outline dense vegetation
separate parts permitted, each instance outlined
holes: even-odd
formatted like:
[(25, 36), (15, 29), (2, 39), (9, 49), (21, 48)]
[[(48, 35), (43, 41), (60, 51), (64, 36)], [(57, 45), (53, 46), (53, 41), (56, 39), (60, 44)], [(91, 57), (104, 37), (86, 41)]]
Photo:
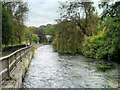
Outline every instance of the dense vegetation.
[[(1, 17), (2, 13), (2, 3), (0, 1), (0, 32), (2, 32), (2, 15)], [(2, 54), (2, 33), (0, 33), (0, 58)]]
[(38, 28), (42, 29), (44, 29), (42, 30), (46, 33), (45, 34), (49, 35), (53, 35), (54, 31), (54, 26), (56, 25), (48, 24), (47, 25), (43, 25)]
[(87, 37), (85, 41), (83, 43), (83, 53), (84, 55), (96, 58), (103, 58), (117, 60), (119, 56), (120, 48), (120, 23), (119, 25), (120, 21), (120, 2), (115, 2), (114, 4), (104, 3), (100, 5), (104, 8), (104, 11), (103, 11), (101, 19), (102, 19), (99, 26), (98, 31), (99, 29), (98, 33), (99, 32), (98, 34), (90, 37)]
[[(50, 35), (48, 36), (51, 36), (46, 38), (46, 42), (52, 43), (50, 42), (52, 42), (54, 37), (55, 25), (53, 24), (46, 24), (48, 25), (43, 25), (38, 28), (42, 30), (43, 30), (46, 36)], [(48, 39), (49, 39), (49, 40), (48, 41)]]
[(24, 42), (24, 44), (29, 42), (30, 43), (34, 42), (38, 42), (38, 40), (39, 40), (37, 35), (36, 35), (31, 31), (29, 27), (27, 27), (24, 25), (24, 21), (25, 21), (27, 17), (27, 13), (29, 9), (28, 8), (27, 3), (21, 2), (23, 1), (17, 2), (7, 2), (3, 1), (2, 4), (2, 13), (3, 11), (2, 16), (2, 45), (6, 47), (6, 46), (13, 45), (23, 44)]
[(69, 21), (62, 21), (64, 22), (59, 22), (61, 23), (57, 24), (56, 28), (55, 37), (52, 44), (53, 44), (53, 46), (56, 52), (57, 50), (58, 52), (59, 53), (64, 54), (62, 53), (75, 54), (76, 52), (80, 52), (81, 48), (80, 44), (83, 38), (82, 36), (83, 36), (79, 28), (79, 27), (76, 26)]
[(89, 57), (100, 59), (109, 59), (107, 60), (113, 59), (114, 61), (119, 59), (120, 51), (120, 28), (120, 3), (119, 1), (115, 2), (109, 2), (111, 1), (100, 3), (98, 7), (103, 9), (101, 16), (98, 15), (92, 2), (82, 2), (78, 1), (74, 2), (74, 1), (71, 2), (62, 3), (60, 6), (60, 13), (61, 17), (58, 20), (58, 24), (56, 25), (55, 36), (53, 43), (54, 50), (62, 54), (68, 53), (70, 54), (81, 53), (86, 56)]
[[(56, 32), (55, 37), (53, 41), (53, 46), (55, 49), (57, 51), (61, 53), (68, 53), (73, 54), (78, 53), (82, 53), (82, 43), (85, 39), (86, 36), (91, 36), (96, 34), (97, 33), (96, 31), (98, 24), (98, 16), (96, 12), (95, 13), (95, 9), (92, 4), (94, 3), (88, 2), (81, 2), (77, 1), (75, 2), (66, 2), (66, 4), (61, 4), (60, 9), (60, 14), (61, 16), (59, 20), (58, 18), (58, 24), (56, 26)], [(82, 12), (84, 13), (81, 13)]]
[[(51, 42), (54, 36), (54, 27), (55, 27), (55, 25), (52, 25), (53, 24), (41, 25), (40, 27), (30, 26), (30, 27), (28, 27), (29, 31), (31, 31), (33, 34), (32, 36), (35, 36), (33, 37), (32, 41), (34, 41), (34, 42), (39, 42), (39, 43), (47, 43), (49, 41), (47, 40), (47, 35), (50, 35), (51, 37), (50, 37), (50, 42)], [(37, 35), (37, 36), (36, 35)], [(36, 37), (35, 37), (36, 36)]]

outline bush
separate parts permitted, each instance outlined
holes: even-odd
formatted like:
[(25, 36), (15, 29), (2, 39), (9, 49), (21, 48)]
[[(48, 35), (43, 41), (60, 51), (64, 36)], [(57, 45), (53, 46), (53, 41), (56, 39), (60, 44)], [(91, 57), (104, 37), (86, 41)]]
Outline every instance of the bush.
[[(119, 25), (117, 23), (113, 22), (114, 19), (108, 18), (108, 21), (106, 18), (106, 21), (104, 23), (105, 26), (103, 27), (107, 26), (105, 27), (108, 29), (104, 30), (97, 35), (89, 37), (86, 37), (86, 38), (82, 45), (83, 45), (83, 47), (82, 51), (85, 56), (94, 58), (105, 59), (113, 59), (115, 58), (114, 55), (117, 55), (120, 50), (120, 44), (119, 39), (120, 41), (120, 36), (119, 27), (118, 29)], [(108, 24), (111, 22), (112, 22), (114, 23)]]
[(109, 37), (107, 35), (103, 34), (104, 35), (100, 35), (89, 37), (85, 38), (87, 39), (83, 42), (83, 50), (82, 51), (84, 55), (90, 57), (102, 59), (100, 58), (108, 58), (109, 55), (109, 57), (113, 55), (113, 54), (117, 49), (117, 45), (115, 45), (114, 38), (111, 37), (113, 36)]
[(32, 34), (32, 42), (37, 43), (39, 42), (39, 38), (36, 34)]
[(73, 26), (71, 22), (63, 22), (59, 24), (55, 27), (58, 28), (56, 30), (56, 34), (52, 43), (54, 50), (58, 52), (60, 54), (71, 54), (80, 53), (81, 51), (81, 44), (82, 38), (83, 40), (82, 34), (79, 28), (74, 25)]

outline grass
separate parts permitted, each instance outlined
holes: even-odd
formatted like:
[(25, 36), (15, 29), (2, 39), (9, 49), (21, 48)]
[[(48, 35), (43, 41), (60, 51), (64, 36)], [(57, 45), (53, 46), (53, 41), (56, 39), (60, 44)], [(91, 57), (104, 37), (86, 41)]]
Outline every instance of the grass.
[(111, 69), (114, 67), (111, 65), (100, 65), (96, 67), (98, 70), (103, 71), (105, 72), (106, 70)]
[(84, 62), (93, 63), (92, 65), (93, 65), (99, 70), (105, 72), (105, 71), (113, 68), (113, 64), (109, 62), (105, 62), (100, 60), (90, 59), (92, 58), (88, 58), (84, 60), (86, 61)]

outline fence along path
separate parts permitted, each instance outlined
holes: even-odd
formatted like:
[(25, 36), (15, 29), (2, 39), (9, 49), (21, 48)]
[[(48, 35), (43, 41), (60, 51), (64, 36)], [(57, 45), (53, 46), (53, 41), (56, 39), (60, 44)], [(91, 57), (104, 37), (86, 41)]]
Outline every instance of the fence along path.
[(14, 52), (4, 57), (0, 58), (0, 84), (2, 84), (7, 77), (10, 78), (10, 74), (15, 67), (16, 69), (17, 64), (21, 61), (22, 61), (22, 58), (27, 56), (25, 55), (29, 52), (30, 48), (31, 47), (25, 47), (23, 48), (22, 48), (18, 50), (17, 50)]

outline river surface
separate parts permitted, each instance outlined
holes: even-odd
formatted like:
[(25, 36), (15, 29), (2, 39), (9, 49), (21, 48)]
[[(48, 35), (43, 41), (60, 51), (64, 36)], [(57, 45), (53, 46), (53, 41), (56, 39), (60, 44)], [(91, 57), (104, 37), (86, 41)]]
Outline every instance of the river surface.
[[(118, 88), (119, 83), (119, 71), (117, 67), (117, 66), (112, 69), (108, 70), (104, 72), (100, 71), (97, 69), (96, 68), (97, 63), (95, 61), (97, 60), (92, 61), (92, 60), (81, 55), (59, 55), (58, 53), (54, 52), (51, 45), (45, 45), (40, 47), (37, 49), (36, 49), (34, 57), (32, 60), (27, 73), (26, 74), (23, 84), (23, 87), (26, 88)], [(93, 62), (88, 62), (86, 61), (90, 60)]]

